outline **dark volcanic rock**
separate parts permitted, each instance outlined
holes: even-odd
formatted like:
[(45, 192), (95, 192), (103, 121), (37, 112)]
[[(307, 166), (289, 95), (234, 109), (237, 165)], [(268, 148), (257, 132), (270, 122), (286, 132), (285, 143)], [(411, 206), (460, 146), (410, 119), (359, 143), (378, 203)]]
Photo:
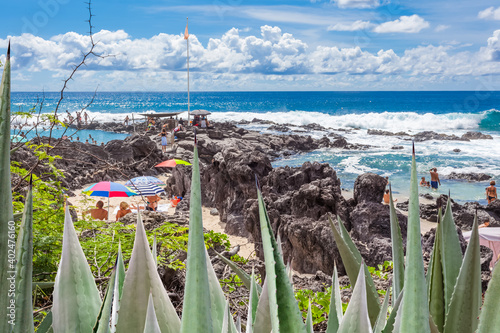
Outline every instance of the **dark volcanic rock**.
[(387, 131), (379, 130), (368, 129), (367, 132), (367, 134), (371, 135), (390, 136), (410, 136), (408, 133), (404, 132), (399, 132), (395, 133)]
[(405, 148), (402, 146), (392, 146), (391, 149), (396, 150), (401, 150)]
[(357, 177), (357, 178), (354, 184), (354, 198), (356, 205), (367, 201), (371, 202), (382, 203), (383, 196), (387, 183), (386, 179), (376, 174), (372, 173), (366, 173)]
[[(374, 238), (390, 238), (390, 212), (389, 205), (385, 205), (378, 202), (370, 202), (366, 201), (357, 205), (350, 215), (351, 223), (351, 236), (356, 239), (365, 243), (369, 242)], [(407, 222), (407, 217), (397, 211), (398, 220), (404, 240), (406, 238)]]
[(465, 180), (471, 182), (476, 181), (484, 181), (488, 180), (492, 178), (490, 175), (483, 173), (457, 173), (453, 172), (448, 175), (443, 177), (443, 178), (457, 180)]
[(478, 140), (483, 139), (481, 140), (488, 139), (492, 139), (494, 138), (490, 135), (487, 135), (480, 132), (467, 132), (461, 136), (462, 139), (473, 140)]
[(289, 132), (290, 130), (290, 128), (284, 125), (273, 125), (267, 128), (269, 129), (267, 130), (272, 131), (285, 132)]

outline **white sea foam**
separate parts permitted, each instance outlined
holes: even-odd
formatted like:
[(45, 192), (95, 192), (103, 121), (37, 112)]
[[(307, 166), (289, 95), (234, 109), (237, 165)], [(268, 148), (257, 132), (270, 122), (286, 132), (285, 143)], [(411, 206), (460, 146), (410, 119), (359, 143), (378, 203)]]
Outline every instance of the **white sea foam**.
[(317, 123), (325, 127), (336, 128), (346, 128), (379, 129), (396, 132), (403, 131), (423, 131), (427, 130), (438, 131), (471, 130), (478, 129), (481, 120), (485, 118), (490, 111), (485, 111), (477, 114), (461, 113), (435, 114), (430, 113), (420, 114), (413, 112), (393, 112), (354, 114), (336, 115), (330, 115), (317, 112), (295, 111), (288, 112), (269, 112), (265, 113), (239, 112), (214, 112), (210, 117), (215, 120), (220, 121), (238, 121), (242, 120), (251, 121), (255, 118), (271, 121), (282, 124), (290, 124), (299, 126), (313, 123)]

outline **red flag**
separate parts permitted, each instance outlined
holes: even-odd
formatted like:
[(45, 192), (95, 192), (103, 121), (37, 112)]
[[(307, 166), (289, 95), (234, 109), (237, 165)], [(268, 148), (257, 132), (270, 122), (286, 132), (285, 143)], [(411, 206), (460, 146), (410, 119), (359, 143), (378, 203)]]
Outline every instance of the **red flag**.
[(188, 25), (187, 23), (184, 34), (184, 39), (186, 39), (186, 41), (189, 37), (188, 29)]

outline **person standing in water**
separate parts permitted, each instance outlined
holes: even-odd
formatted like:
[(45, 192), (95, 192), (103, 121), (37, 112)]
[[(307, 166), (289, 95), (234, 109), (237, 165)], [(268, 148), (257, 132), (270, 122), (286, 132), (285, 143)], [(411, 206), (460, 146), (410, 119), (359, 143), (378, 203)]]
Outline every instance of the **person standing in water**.
[(486, 196), (489, 204), (493, 201), (497, 199), (497, 193), (495, 185), (496, 185), (495, 181), (491, 181), (490, 184), (490, 186), (486, 188)]
[(437, 190), (438, 188), (438, 183), (440, 187), (441, 185), (440, 180), (437, 172), (437, 168), (432, 168), (434, 169), (430, 169), (431, 181), (431, 186), (433, 190)]

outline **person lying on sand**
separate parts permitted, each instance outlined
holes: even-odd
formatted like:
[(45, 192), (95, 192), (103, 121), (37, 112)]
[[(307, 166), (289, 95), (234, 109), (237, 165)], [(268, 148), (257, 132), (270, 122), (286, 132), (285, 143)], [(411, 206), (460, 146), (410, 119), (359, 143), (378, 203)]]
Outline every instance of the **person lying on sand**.
[(103, 209), (103, 205), (104, 205), (103, 201), (100, 201), (100, 200), (96, 203), (96, 207), (98, 208), (90, 209), (88, 210), (83, 212), (83, 215), (90, 214), (93, 219), (103, 220), (107, 220), (108, 218), (108, 214), (107, 210)]
[(153, 195), (155, 196), (147, 196), (147, 205), (146, 210), (151, 211), (156, 211), (158, 206), (158, 202), (162, 199), (157, 195)]
[(120, 208), (117, 213), (116, 216), (116, 221), (117, 221), (122, 217), (132, 212), (130, 208), (132, 208), (136, 209), (135, 205), (129, 206), (129, 204), (125, 202), (121, 202), (120, 204)]

